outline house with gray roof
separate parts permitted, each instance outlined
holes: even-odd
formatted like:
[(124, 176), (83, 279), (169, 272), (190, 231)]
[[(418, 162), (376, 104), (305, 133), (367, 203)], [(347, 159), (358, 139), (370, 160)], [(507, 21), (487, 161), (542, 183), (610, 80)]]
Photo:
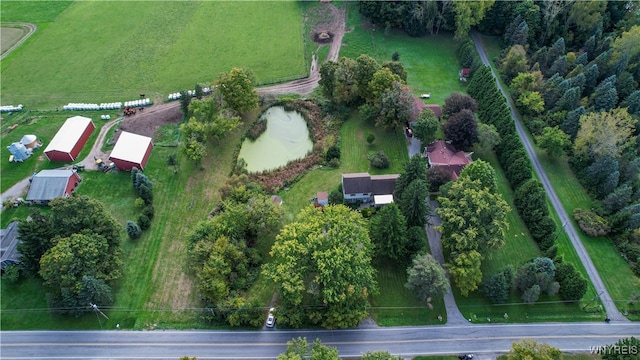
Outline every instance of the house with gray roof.
[(15, 221), (10, 223), (6, 229), (0, 229), (0, 252), (1, 256), (0, 261), (0, 266), (1, 270), (5, 270), (8, 266), (20, 263), (20, 259), (21, 255), (17, 249), (17, 245), (20, 241), (18, 237), (18, 226), (19, 222)]
[(373, 202), (374, 206), (379, 206), (393, 202), (393, 194), (399, 174), (377, 175), (371, 175), (367, 173), (342, 174), (342, 187), (344, 198), (347, 202), (353, 203), (360, 201), (363, 203), (369, 203)]
[(65, 197), (70, 195), (81, 181), (81, 179), (77, 172), (72, 170), (43, 170), (32, 177), (30, 187), (25, 200), (36, 202), (35, 203), (47, 204), (49, 201), (59, 197)]

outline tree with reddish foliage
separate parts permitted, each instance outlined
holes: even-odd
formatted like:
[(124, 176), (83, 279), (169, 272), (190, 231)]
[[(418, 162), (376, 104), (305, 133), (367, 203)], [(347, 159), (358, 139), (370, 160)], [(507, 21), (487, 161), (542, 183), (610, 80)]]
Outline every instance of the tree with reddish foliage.
[(443, 128), (446, 138), (450, 140), (454, 146), (463, 148), (472, 146), (472, 144), (478, 141), (478, 126), (473, 112), (467, 109), (463, 109), (463, 110), (450, 116)]
[(443, 114), (447, 116), (457, 113), (464, 109), (470, 110), (473, 112), (478, 112), (478, 107), (476, 101), (472, 97), (465, 95), (456, 93), (452, 93), (449, 97), (446, 98), (443, 108)]

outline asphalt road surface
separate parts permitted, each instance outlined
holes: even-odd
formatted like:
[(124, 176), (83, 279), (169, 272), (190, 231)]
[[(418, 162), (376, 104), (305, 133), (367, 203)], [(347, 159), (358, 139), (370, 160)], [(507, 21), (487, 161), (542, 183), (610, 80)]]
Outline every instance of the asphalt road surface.
[(524, 324), (407, 327), (345, 330), (336, 331), (326, 330), (287, 331), (279, 330), (247, 331), (11, 331), (1, 332), (0, 357), (5, 360), (20, 359), (177, 359), (183, 356), (194, 356), (200, 359), (274, 359), (286, 349), (286, 342), (293, 338), (306, 337), (310, 342), (318, 338), (326, 345), (337, 347), (341, 357), (358, 356), (367, 351), (385, 350), (397, 355), (408, 357), (423, 354), (493, 353), (506, 352), (511, 348), (512, 342), (525, 338), (547, 343), (564, 351), (579, 352), (589, 352), (591, 348), (615, 343), (618, 339), (633, 336), (640, 337), (640, 326), (630, 323), (601, 323)]
[[(603, 304), (608, 318), (614, 321), (629, 321), (617, 308), (611, 296), (608, 292), (593, 263), (579, 237), (577, 232), (551, 184), (547, 175), (544, 169), (541, 165), (533, 146), (525, 130), (520, 121), (519, 116), (510, 98), (506, 94), (500, 83), (496, 82), (498, 87), (505, 98), (511, 110), (511, 115), (515, 122), (517, 132), (532, 163), (534, 170), (538, 176), (549, 198), (551, 204), (555, 210), (563, 224), (563, 228), (567, 233), (580, 259), (583, 264), (592, 283)], [(477, 32), (473, 32), (472, 37), (481, 59), (485, 65), (490, 66), (484, 50), (483, 45)], [(494, 77), (496, 76), (492, 69)]]

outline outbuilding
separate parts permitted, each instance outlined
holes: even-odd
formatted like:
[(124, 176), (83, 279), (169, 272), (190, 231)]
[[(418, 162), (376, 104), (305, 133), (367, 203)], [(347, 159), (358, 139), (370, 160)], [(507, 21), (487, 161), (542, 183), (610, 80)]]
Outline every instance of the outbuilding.
[(79, 116), (74, 116), (76, 117), (68, 118), (45, 149), (44, 153), (50, 161), (73, 162), (77, 157), (95, 129), (95, 125), (90, 118)]
[(59, 197), (67, 197), (73, 192), (81, 180), (80, 176), (74, 170), (43, 170), (32, 177), (30, 187), (27, 195), (26, 200), (44, 204), (48, 203), (49, 201)]
[(134, 167), (143, 170), (150, 156), (153, 146), (152, 139), (149, 137), (123, 131), (120, 135), (110, 155), (109, 160), (112, 161), (119, 170), (129, 171)]

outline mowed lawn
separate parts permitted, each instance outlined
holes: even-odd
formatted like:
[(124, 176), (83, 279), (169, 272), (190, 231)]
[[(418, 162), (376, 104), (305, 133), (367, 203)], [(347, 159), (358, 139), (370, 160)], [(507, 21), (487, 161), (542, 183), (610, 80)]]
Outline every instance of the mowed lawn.
[(407, 81), (408, 85), (414, 94), (431, 93), (431, 98), (424, 103), (444, 104), (444, 99), (454, 92), (466, 93), (465, 85), (459, 82), (458, 75), (460, 67), (455, 55), (457, 44), (453, 39), (453, 34), (443, 32), (438, 36), (410, 37), (401, 31), (391, 30), (386, 35), (383, 27), (372, 25), (358, 13), (358, 3), (346, 3), (348, 10), (348, 27), (353, 30), (346, 33), (343, 39), (344, 45), (341, 49), (340, 56), (355, 58), (364, 53), (370, 55), (380, 63), (390, 61), (394, 52), (398, 52), (400, 60), (408, 74)]
[[(582, 233), (575, 221), (571, 220), (581, 240), (612, 297), (620, 311), (633, 310), (638, 310), (637, 306), (631, 305), (628, 301), (640, 293), (640, 279), (634, 275), (629, 266), (615, 246), (612, 240), (608, 237), (590, 237)], [(593, 203), (586, 191), (581, 185), (568, 164), (566, 158), (552, 159), (539, 150), (538, 155), (557, 194), (570, 218), (573, 210), (577, 208), (590, 209)], [(629, 315), (632, 320), (640, 320), (640, 315)]]
[[(162, 102), (169, 93), (193, 88), (196, 83), (209, 83), (220, 73), (235, 67), (245, 67), (253, 70), (260, 84), (305, 76), (309, 70), (305, 66), (301, 6), (295, 2), (177, 2), (146, 1), (142, 2), (75, 2), (66, 8), (39, 36), (3, 61), (1, 91), (3, 104), (22, 103), (28, 108), (45, 108), (58, 107), (69, 102), (93, 102), (124, 101), (138, 98), (139, 92)], [(12, 21), (16, 18), (27, 21), (30, 16), (11, 11), (11, 7), (20, 6), (19, 2), (3, 2), (2, 21)]]

